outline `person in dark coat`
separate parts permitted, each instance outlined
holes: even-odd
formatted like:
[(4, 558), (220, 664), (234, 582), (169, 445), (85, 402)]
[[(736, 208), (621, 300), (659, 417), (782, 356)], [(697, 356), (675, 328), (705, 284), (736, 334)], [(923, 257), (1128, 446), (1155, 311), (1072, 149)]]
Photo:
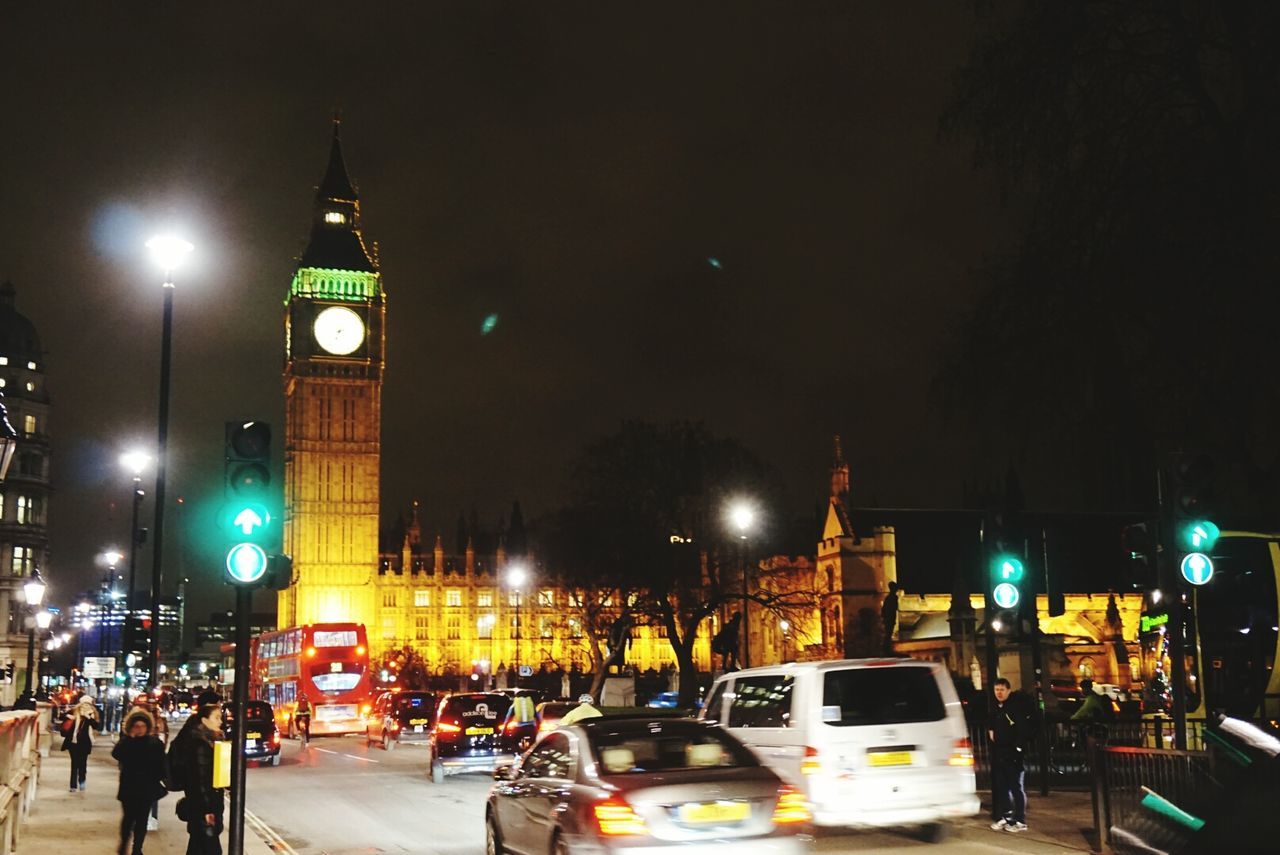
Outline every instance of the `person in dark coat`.
[(988, 722), (988, 733), (991, 744), (991, 786), (994, 805), (995, 820), (990, 827), (994, 830), (1020, 832), (1026, 830), (1025, 755), (1032, 731), (1030, 702), (1022, 692), (1013, 692), (1009, 681), (1001, 676), (993, 682), (994, 703)]
[(132, 855), (142, 855), (152, 804), (166, 793), (162, 783), (165, 771), (163, 743), (153, 734), (154, 722), (147, 710), (135, 709), (128, 716), (124, 735), (112, 750), (112, 757), (118, 761), (120, 769), (118, 797), (122, 807), (122, 817), (120, 829), (119, 855), (126, 855), (128, 842), (132, 836)]
[(87, 759), (92, 749), (93, 739), (93, 731), (102, 731), (102, 723), (96, 707), (90, 697), (84, 696), (64, 722), (62, 747), (70, 756), (71, 761), (70, 782), (70, 792), (84, 791), (86, 789)]
[(222, 739), (222, 708), (220, 703), (203, 703), (207, 698), (202, 697), (197, 713), (192, 717), (198, 720), (188, 731), (183, 750), (189, 751), (185, 788), (185, 808), (189, 837), (187, 855), (223, 855), (219, 836), (223, 830), (224, 790), (213, 786), (215, 743)]

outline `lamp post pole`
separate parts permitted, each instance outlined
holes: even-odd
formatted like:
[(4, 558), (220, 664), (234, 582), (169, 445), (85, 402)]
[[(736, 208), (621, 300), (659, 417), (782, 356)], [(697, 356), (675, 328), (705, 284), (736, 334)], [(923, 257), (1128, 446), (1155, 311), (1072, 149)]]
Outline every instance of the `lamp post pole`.
[(527, 579), (526, 571), (522, 566), (517, 565), (510, 568), (507, 575), (508, 584), (514, 589), (516, 599), (515, 604), (516, 625), (515, 630), (515, 660), (514, 665), (516, 673), (516, 686), (519, 686), (522, 629), (521, 614), (522, 589)]
[(184, 240), (170, 237), (157, 237), (148, 241), (147, 245), (164, 271), (162, 336), (158, 408), (158, 426), (151, 596), (151, 640), (148, 665), (150, 686), (157, 687), (160, 649), (160, 604), (162, 577), (164, 534), (163, 528), (166, 493), (167, 445), (169, 410), (174, 286), (172, 272), (183, 257), (194, 248)]

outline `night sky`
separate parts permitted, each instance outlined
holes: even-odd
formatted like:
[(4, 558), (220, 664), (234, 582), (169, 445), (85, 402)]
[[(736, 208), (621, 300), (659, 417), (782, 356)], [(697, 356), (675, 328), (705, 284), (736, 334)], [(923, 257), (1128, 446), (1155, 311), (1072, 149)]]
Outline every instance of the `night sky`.
[[(752, 447), (783, 473), (793, 505), (770, 512), (802, 516), (825, 494), (833, 433), (844, 434), (856, 503), (955, 507), (965, 478), (997, 478), (1007, 462), (975, 453), (974, 438), (952, 433), (929, 399), (946, 338), (968, 311), (976, 288), (968, 273), (1013, 230), (991, 181), (972, 172), (968, 143), (938, 138), (939, 113), (972, 38), (969, 5), (922, 2), (729, 4), (402, 4), (408, 12), (322, 2), (179, 8), (179, 4), (73, 4), (9, 10), (0, 38), (6, 108), (0, 165), (5, 211), (0, 268), (43, 337), (54, 404), (51, 599), (64, 601), (95, 578), (94, 553), (127, 540), (128, 483), (116, 459), (132, 443), (154, 444), (162, 289), (141, 245), (149, 233), (175, 227), (198, 247), (177, 281), (170, 493), (196, 503), (220, 490), (223, 421), (262, 417), (282, 429), (282, 300), (308, 231), (313, 192), (326, 163), (332, 112), (340, 108), (347, 164), (362, 196), (365, 237), (379, 244), (390, 312), (383, 431), (383, 507), (386, 520), (420, 498), (427, 527), (451, 535), (459, 509), (494, 524), (518, 497), (528, 518), (553, 509), (566, 493), (566, 465), (577, 448), (628, 418), (697, 420)], [(189, 560), (183, 570), (213, 596), (192, 609), (200, 616), (231, 598), (212, 568)]]

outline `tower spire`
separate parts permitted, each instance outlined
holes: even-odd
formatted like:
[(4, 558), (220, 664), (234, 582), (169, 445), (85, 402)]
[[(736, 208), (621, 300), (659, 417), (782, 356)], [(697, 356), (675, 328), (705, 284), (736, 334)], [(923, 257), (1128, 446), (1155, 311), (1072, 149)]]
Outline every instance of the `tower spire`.
[(342, 151), (340, 135), (341, 118), (335, 113), (333, 121), (333, 133), (329, 160), (326, 172), (318, 189), (318, 199), (323, 200), (331, 200), (349, 202), (357, 201), (358, 197), (347, 171)]
[(843, 499), (849, 492), (849, 468), (843, 454), (840, 435), (834, 435), (834, 460), (831, 472), (831, 498), (836, 499)]

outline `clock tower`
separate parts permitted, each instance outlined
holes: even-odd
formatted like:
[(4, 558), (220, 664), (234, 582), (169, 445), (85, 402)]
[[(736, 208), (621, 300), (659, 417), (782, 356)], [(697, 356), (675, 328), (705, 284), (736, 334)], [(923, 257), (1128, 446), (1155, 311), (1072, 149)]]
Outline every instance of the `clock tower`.
[(374, 593), (379, 557), (380, 428), (385, 336), (385, 298), (377, 256), (368, 249), (361, 234), (359, 197), (347, 173), (335, 120), (327, 170), (316, 192), (309, 242), (298, 263), (285, 304), (285, 408), (284, 551), (294, 559), (294, 583), (279, 595), (278, 620), (281, 627), (320, 622), (345, 621), (364, 623), (373, 635), (376, 610)]

